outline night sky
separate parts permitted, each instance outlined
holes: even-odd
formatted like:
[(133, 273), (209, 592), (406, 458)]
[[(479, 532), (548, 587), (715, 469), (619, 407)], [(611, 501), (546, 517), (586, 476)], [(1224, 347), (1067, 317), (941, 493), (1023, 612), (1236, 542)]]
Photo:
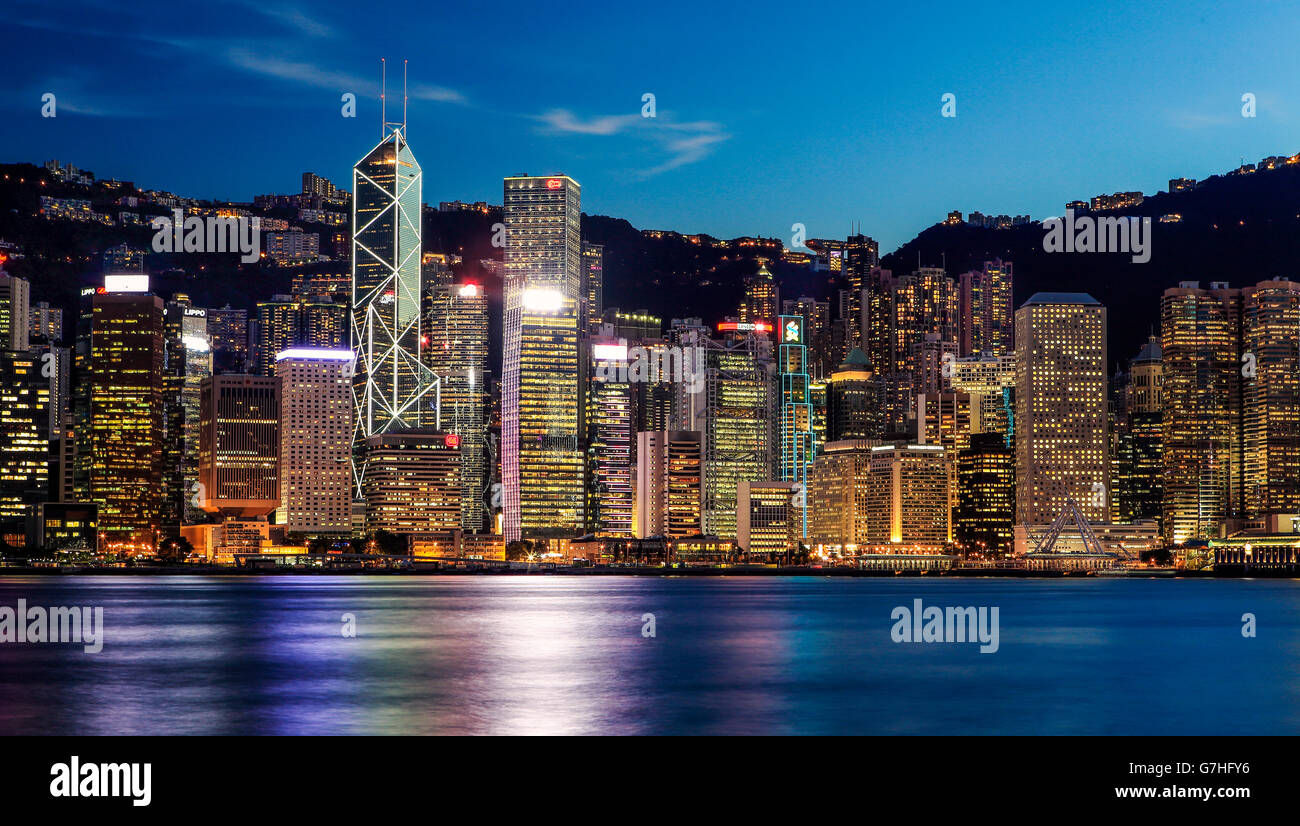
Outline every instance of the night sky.
[[(1296, 3), (1151, 2), (1136, 6), (1034, 3), (909, 3), (495, 2), (275, 3), (33, 2), (6, 0), (4, 74), (0, 84), (0, 160), (41, 163), (53, 157), (113, 177), (196, 197), (249, 200), (257, 193), (298, 191), (300, 172), (312, 170), (350, 188), (349, 168), (380, 138), (379, 57), (389, 58), (389, 118), (401, 112), (401, 60), (410, 59), (409, 141), (424, 169), (424, 200), (500, 200), (503, 175), (565, 171), (584, 185), (584, 211), (626, 218), (639, 228), (790, 238), (791, 223), (805, 223), (809, 237), (843, 237), (855, 221), (888, 252), (952, 210), (1046, 216), (1060, 213), (1068, 200), (1116, 190), (1162, 190), (1171, 176), (1205, 177), (1269, 155), (1300, 152), (1300, 60)], [(340, 116), (342, 93), (357, 94), (357, 118)], [(57, 118), (41, 118), (41, 95), (57, 95)], [(940, 117), (941, 95), (957, 96), (957, 118)], [(1257, 118), (1242, 118), (1242, 94), (1256, 95)], [(641, 117), (643, 94), (655, 94), (657, 118)]]

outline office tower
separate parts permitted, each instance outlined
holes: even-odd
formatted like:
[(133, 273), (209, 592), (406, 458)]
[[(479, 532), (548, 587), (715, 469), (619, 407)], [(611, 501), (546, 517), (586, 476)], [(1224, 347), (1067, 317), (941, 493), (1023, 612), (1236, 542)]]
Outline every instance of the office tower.
[(777, 318), (779, 303), (779, 291), (773, 275), (767, 266), (766, 260), (760, 258), (758, 272), (745, 278), (744, 287), (744, 297), (739, 306), (738, 317), (740, 323), (755, 323), (759, 322), (773, 324)]
[(920, 444), (940, 445), (948, 449), (950, 458), (969, 445), (972, 415), (971, 398), (964, 392), (918, 393), (917, 402), (917, 439)]
[(423, 420), (436, 422), (436, 410), (421, 411), (435, 400), (436, 378), (421, 361), (421, 170), (406, 142), (406, 125), (388, 127), (386, 136), (353, 169), (351, 345), (356, 355), (354, 367), (355, 443), (354, 477), (358, 493), (365, 473), (364, 455), (367, 438), (393, 430), (421, 426)]
[(85, 428), (89, 436), (84, 456), (87, 463), (86, 482), (88, 500), (99, 505), (100, 530), (105, 536), (104, 550), (132, 555), (153, 552), (164, 504), (163, 472), (163, 419), (164, 305), (162, 299), (146, 292), (106, 292), (93, 295), (88, 346), (88, 372), (82, 375), (88, 389)]
[(1081, 293), (1037, 293), (1015, 312), (1015, 334), (1017, 367), (1015, 429), (1017, 496), (1017, 520), (1026, 526), (1051, 524), (1072, 499), (1090, 522), (1109, 523), (1110, 492), (1107, 422), (1107, 354), (1106, 309), (1091, 296)]
[(505, 257), (505, 302), (502, 397), (502, 471), (505, 539), (581, 534), (585, 521), (584, 451), (581, 444), (583, 383), (579, 346), (582, 330), (580, 210), (581, 186), (572, 178), (561, 175), (546, 177), (517, 176), (504, 180)]
[(1245, 366), (1241, 353), (1242, 293), (1222, 282), (1213, 282), (1206, 291), (1197, 282), (1186, 282), (1165, 291), (1161, 299), (1162, 417), (1164, 497), (1162, 527), (1166, 540), (1180, 545), (1190, 539), (1217, 538), (1227, 519), (1240, 517), (1244, 511), (1241, 388)]
[(1242, 353), (1253, 357), (1254, 376), (1247, 375), (1242, 382), (1242, 436), (1244, 501), (1245, 517), (1251, 518), (1300, 512), (1300, 283), (1284, 280), (1267, 280), (1242, 290)]
[(879, 265), (878, 243), (861, 233), (848, 236), (843, 252), (843, 274), (847, 282), (846, 297), (847, 303), (841, 316), (846, 322), (845, 352), (864, 346), (865, 341), (864, 334), (866, 330), (864, 308), (870, 303), (870, 275)]
[[(926, 375), (932, 376), (937, 363), (945, 352), (956, 352), (959, 312), (958, 292), (953, 281), (942, 268), (921, 268), (912, 274), (898, 278), (892, 290), (893, 306), (893, 324), (891, 328), (892, 371), (912, 373), (914, 393), (927, 392)], [(928, 363), (931, 371), (924, 370)]]
[(636, 470), (636, 536), (640, 538), (660, 536), (674, 538), (697, 536), (705, 533), (702, 519), (704, 438), (700, 431), (657, 431), (637, 433)]
[(228, 303), (224, 308), (207, 310), (208, 332), (213, 355), (213, 373), (242, 372), (248, 367), (249, 351), (249, 323), (248, 310), (241, 308), (232, 308)]
[(280, 382), (274, 377), (233, 374), (208, 377), (201, 382), (199, 461), (199, 503), (205, 511), (228, 518), (263, 518), (280, 506), (279, 461)]
[(995, 356), (1008, 355), (1014, 353), (1013, 300), (1013, 264), (996, 259), (984, 262), (982, 269), (966, 272), (959, 277), (960, 331), (960, 355), (967, 356), (988, 352)]
[(775, 559), (799, 547), (805, 519), (799, 499), (795, 482), (752, 482), (744, 479), (738, 487), (737, 522), (737, 546), (752, 557)]
[(426, 364), (441, 380), (439, 395), (442, 431), (460, 436), (462, 528), (477, 534), (485, 529), (485, 495), (488, 485), (488, 471), (486, 455), (488, 386), (490, 376), (488, 368), (488, 300), (484, 289), (476, 283), (454, 284), (447, 282), (426, 287), (427, 294), (425, 327), (428, 340), (424, 353)]
[(871, 552), (880, 553), (936, 552), (944, 550), (951, 538), (950, 464), (944, 448), (931, 445), (886, 445), (871, 448), (867, 466), (867, 477), (863, 496), (867, 513), (865, 543)]
[(806, 295), (794, 300), (783, 300), (781, 312), (785, 315), (798, 315), (802, 317), (805, 331), (805, 342), (808, 349), (807, 361), (809, 374), (815, 380), (821, 380), (830, 374), (838, 360), (832, 353), (830, 347), (830, 302), (816, 300)]
[(313, 535), (351, 533), (352, 482), (351, 467), (353, 424), (351, 385), (352, 350), (346, 349), (291, 348), (278, 354), (275, 369), (280, 395), (279, 445), (279, 475), (280, 498), (278, 520), (291, 532)]
[(862, 439), (884, 439), (886, 429), (885, 390), (884, 383), (875, 377), (862, 350), (855, 347), (847, 358), (831, 375), (826, 385), (826, 442)]
[(828, 442), (821, 449), (809, 472), (808, 493), (809, 515), (809, 546), (824, 553), (853, 555), (866, 543), (868, 511), (865, 499), (871, 455), (872, 441), (848, 439)]
[(584, 331), (588, 334), (594, 334), (603, 322), (603, 245), (582, 242), (582, 272), (583, 284), (581, 293), (583, 298), (585, 309)]
[(590, 341), (592, 374), (587, 385), (587, 407), (586, 416), (589, 484), (587, 509), (588, 529), (597, 535), (633, 537), (635, 505), (634, 485), (636, 417), (634, 384), (629, 373), (628, 348), (622, 340), (597, 338)]
[(28, 349), (31, 324), (30, 311), (30, 284), (24, 279), (14, 276), (3, 270), (3, 259), (0, 259), (0, 350), (24, 351)]
[(258, 374), (272, 376), (278, 354), (287, 349), (298, 347), (333, 350), (348, 346), (348, 321), (346, 304), (334, 302), (333, 297), (317, 295), (303, 296), (275, 295), (271, 300), (257, 303), (257, 352)]
[(995, 432), (1001, 434), (1009, 446), (1013, 437), (1014, 425), (1014, 405), (1016, 374), (1016, 359), (1014, 351), (999, 355), (985, 352), (980, 354), (957, 358), (949, 362), (949, 376), (946, 381), (953, 391), (967, 394), (970, 398), (971, 416), (971, 433)]
[[(873, 372), (879, 375), (894, 371), (892, 331), (895, 323), (894, 290), (897, 282), (890, 270), (874, 267), (868, 272), (863, 310), (864, 350), (869, 365)], [(852, 347), (847, 347), (845, 353), (851, 351)]]
[(1113, 450), (1115, 512), (1112, 517), (1118, 524), (1160, 518), (1163, 497), (1162, 414), (1162, 355), (1159, 337), (1151, 336), (1148, 342), (1130, 363), (1122, 393), (1122, 404), (1117, 404), (1112, 440)]
[(1016, 490), (1014, 450), (1007, 445), (1001, 434), (994, 432), (974, 434), (970, 440), (970, 446), (957, 454), (956, 463), (957, 504), (954, 514), (954, 537), (961, 551), (966, 555), (995, 556), (1009, 555), (1013, 551)]
[[(813, 411), (807, 371), (804, 318), (797, 315), (780, 315), (779, 320), (778, 368), (780, 375), (777, 475), (780, 481), (793, 483), (800, 492), (806, 492), (807, 468), (815, 458), (816, 448), (813, 433)], [(798, 524), (796, 534), (801, 539), (806, 537), (807, 529), (806, 495), (798, 497)]]
[(25, 352), (0, 348), (0, 527), (7, 533), (23, 529), (22, 521), (31, 513), (32, 506), (50, 499), (50, 388), (48, 379), (41, 374), (41, 358)]
[(57, 307), (51, 307), (46, 301), (40, 301), (30, 308), (30, 339), (52, 343), (62, 341), (63, 326), (62, 321), (63, 316), (62, 309)]
[(703, 376), (674, 386), (679, 396), (674, 406), (676, 423), (680, 429), (701, 431), (704, 435), (703, 533), (725, 539), (735, 538), (737, 494), (739, 481), (769, 481), (775, 469), (779, 386), (776, 381), (776, 366), (773, 362), (770, 339), (750, 333), (724, 343), (700, 336), (683, 348), (685, 362), (703, 365)]
[(449, 534), (461, 527), (460, 437), (430, 428), (414, 428), (371, 436), (366, 441), (366, 459), (368, 470), (362, 485), (362, 493), (366, 503), (366, 530), (370, 534), (381, 530), (400, 535), (423, 534)]
[(204, 521), (199, 501), (198, 474), (202, 386), (204, 380), (213, 375), (211, 341), (208, 333), (206, 309), (194, 307), (187, 295), (177, 293), (164, 309), (164, 436), (163, 445), (165, 505), (162, 517), (163, 524), (169, 526)]

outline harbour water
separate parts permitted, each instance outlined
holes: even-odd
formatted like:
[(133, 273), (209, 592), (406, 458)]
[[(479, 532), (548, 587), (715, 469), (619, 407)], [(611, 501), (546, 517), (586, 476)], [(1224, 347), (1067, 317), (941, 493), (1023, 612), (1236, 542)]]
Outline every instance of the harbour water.
[[(0, 605), (103, 607), (104, 650), (92, 655), (76, 644), (0, 642), (0, 734), (1300, 734), (1300, 582), (1290, 580), (847, 578), (799, 577), (385, 576), (20, 576), (0, 577)], [(980, 653), (979, 644), (894, 642), (892, 612), (919, 599), (927, 606), (997, 607), (1000, 639), (996, 653)], [(1255, 637), (1243, 636), (1243, 614), (1255, 615)]]

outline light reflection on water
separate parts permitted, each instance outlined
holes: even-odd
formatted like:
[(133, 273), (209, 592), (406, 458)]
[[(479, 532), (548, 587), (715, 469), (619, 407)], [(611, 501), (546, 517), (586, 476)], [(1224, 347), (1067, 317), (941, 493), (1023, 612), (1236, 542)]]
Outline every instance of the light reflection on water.
[[(1297, 662), (1300, 651), (1300, 583), (1289, 581), (727, 578), (552, 576), (353, 577), (277, 576), (0, 577), (0, 605), (104, 606), (104, 651), (92, 656), (75, 645), (0, 644), (0, 734), (363, 734), (958, 733), (1215, 734), (1300, 732)], [(891, 609), (919, 597), (928, 605), (999, 606), (1000, 651), (981, 655), (973, 644), (896, 644), (890, 639)], [(1241, 615), (1250, 611), (1258, 618), (1258, 637), (1241, 637)], [(641, 637), (644, 613), (655, 613), (657, 637)], [(344, 613), (356, 615), (357, 637), (341, 636)]]

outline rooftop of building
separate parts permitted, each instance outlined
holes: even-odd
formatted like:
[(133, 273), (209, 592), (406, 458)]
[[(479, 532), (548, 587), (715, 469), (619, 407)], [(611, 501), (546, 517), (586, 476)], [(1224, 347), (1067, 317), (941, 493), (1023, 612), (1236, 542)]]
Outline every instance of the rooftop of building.
[(1091, 305), (1100, 306), (1100, 302), (1089, 294), (1077, 292), (1038, 292), (1029, 298), (1022, 306), (1048, 305)]

